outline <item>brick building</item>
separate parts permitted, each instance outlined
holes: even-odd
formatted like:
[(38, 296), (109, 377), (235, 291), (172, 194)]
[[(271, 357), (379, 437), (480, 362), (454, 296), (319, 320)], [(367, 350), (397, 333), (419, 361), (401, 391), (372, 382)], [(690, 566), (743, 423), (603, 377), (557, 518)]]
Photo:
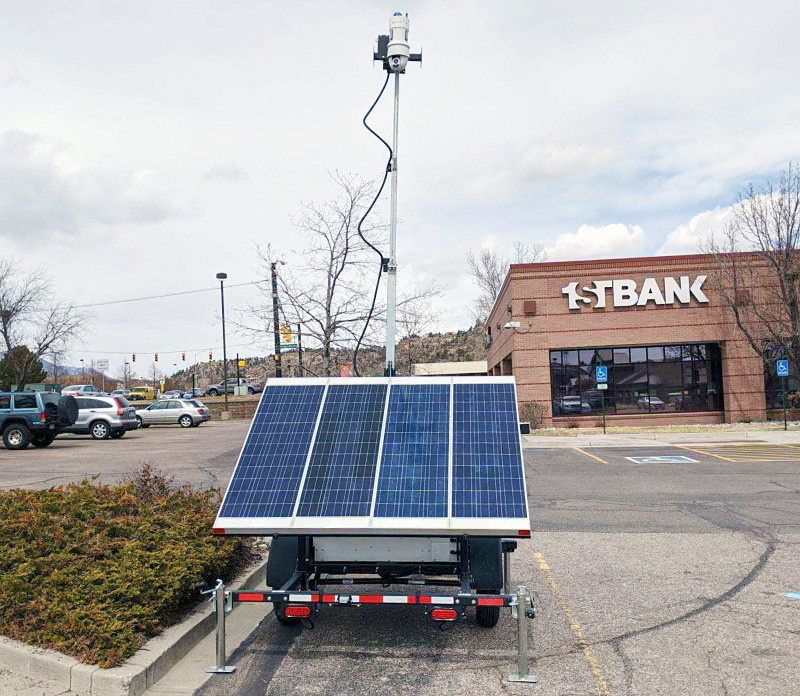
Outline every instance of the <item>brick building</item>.
[[(707, 255), (677, 256), (512, 265), (488, 322), (488, 374), (515, 374), (520, 402), (534, 402), (545, 415), (543, 425), (562, 425), (577, 418), (596, 422), (604, 399), (610, 425), (710, 423), (765, 420), (775, 401), (777, 386), (765, 377), (762, 361), (737, 329), (732, 316), (714, 290), (711, 278), (715, 262)], [(595, 368), (599, 365), (607, 366), (608, 389), (598, 391)], [(508, 322), (519, 322), (519, 328), (504, 328)]]

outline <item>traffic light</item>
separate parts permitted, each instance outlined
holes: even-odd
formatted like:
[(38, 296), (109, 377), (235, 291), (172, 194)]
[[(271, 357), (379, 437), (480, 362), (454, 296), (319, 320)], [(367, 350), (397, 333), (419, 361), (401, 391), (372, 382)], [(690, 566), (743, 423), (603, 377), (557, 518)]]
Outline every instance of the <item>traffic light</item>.
[(284, 342), (287, 343), (291, 342), (291, 327), (287, 324), (281, 324), (280, 329), (282, 333)]
[(136, 355), (134, 352), (132, 355), (132, 362), (136, 362)]
[(154, 361), (157, 362), (158, 362), (158, 353), (155, 353), (154, 356)]
[(212, 351), (209, 351), (209, 361), (211, 361), (213, 360), (213, 356)]
[(185, 361), (186, 359), (186, 353), (184, 352), (182, 352), (182, 360)]

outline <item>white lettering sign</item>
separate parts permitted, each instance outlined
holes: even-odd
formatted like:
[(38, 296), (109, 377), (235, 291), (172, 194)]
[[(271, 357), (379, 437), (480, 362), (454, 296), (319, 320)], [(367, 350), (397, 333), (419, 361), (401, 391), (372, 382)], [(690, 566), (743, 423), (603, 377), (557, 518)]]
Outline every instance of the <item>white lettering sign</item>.
[[(583, 306), (591, 306), (594, 299), (594, 309), (606, 309), (607, 291), (611, 289), (612, 307), (647, 306), (648, 302), (660, 306), (678, 304), (689, 304), (693, 297), (700, 304), (709, 304), (709, 299), (703, 291), (703, 285), (707, 279), (707, 275), (698, 275), (690, 285), (690, 276), (681, 276), (677, 279), (673, 277), (665, 277), (661, 285), (652, 277), (645, 278), (640, 287), (633, 279), (596, 280), (578, 290), (579, 282), (571, 282), (562, 289), (562, 294), (567, 296), (569, 310), (579, 309)], [(580, 293), (585, 293), (594, 297), (588, 297)]]

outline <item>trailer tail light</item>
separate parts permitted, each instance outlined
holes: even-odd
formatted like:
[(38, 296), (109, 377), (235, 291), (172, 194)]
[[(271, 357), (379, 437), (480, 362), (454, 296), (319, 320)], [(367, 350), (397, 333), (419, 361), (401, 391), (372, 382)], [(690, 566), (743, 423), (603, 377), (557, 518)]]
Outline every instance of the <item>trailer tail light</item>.
[(311, 611), (310, 607), (306, 606), (287, 606), (284, 610), (285, 616), (289, 618), (307, 618), (311, 615)]
[(518, 536), (526, 538), (530, 538), (531, 536), (531, 531), (529, 530), (519, 530), (518, 532)]
[(225, 529), (223, 528), (213, 528), (212, 530), (212, 534), (215, 535), (224, 535), (225, 533)]
[(454, 609), (436, 608), (438, 609), (433, 609), (430, 613), (430, 617), (435, 620), (446, 621), (455, 621), (458, 617), (458, 612)]

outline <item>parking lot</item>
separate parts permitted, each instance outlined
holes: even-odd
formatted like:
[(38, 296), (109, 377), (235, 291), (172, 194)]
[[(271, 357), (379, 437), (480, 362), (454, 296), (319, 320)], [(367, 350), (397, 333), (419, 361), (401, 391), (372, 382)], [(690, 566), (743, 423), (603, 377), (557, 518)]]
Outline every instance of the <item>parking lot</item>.
[[(515, 624), (506, 610), (496, 629), (479, 629), (473, 619), (442, 632), (417, 610), (398, 606), (323, 608), (314, 631), (279, 626), (265, 604), (262, 624), (228, 660), (238, 667), (234, 675), (214, 675), (198, 693), (202, 696), (265, 694), (539, 694), (551, 696), (655, 694), (794, 694), (800, 671), (795, 658), (800, 650), (800, 602), (786, 598), (786, 593), (800, 591), (800, 447), (753, 441), (615, 448), (599, 447), (524, 450), (534, 528), (533, 540), (523, 541), (513, 559), (513, 583), (527, 585), (536, 594), (537, 618), (531, 625), (533, 669), (540, 679), (537, 685), (510, 685), (504, 677), (515, 668)], [(45, 486), (98, 473), (102, 480), (113, 480), (139, 461), (149, 460), (184, 483), (226, 485), (248, 425), (247, 421), (208, 424), (198, 429), (156, 428), (131, 433), (118, 442), (60, 437), (48, 451), (3, 452), (1, 486)]]

